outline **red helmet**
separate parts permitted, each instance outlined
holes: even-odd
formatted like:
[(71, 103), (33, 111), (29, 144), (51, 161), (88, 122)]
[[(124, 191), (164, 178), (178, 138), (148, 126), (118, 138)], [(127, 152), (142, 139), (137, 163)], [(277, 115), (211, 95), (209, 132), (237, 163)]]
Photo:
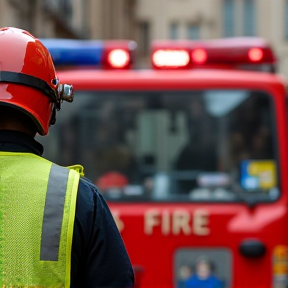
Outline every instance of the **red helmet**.
[(71, 85), (66, 85), (60, 84), (56, 76), (54, 65), (50, 54), (41, 42), (28, 32), (17, 28), (9, 28), (0, 28), (0, 105), (7, 105), (19, 109), (32, 118), (38, 129), (38, 134), (45, 135), (48, 133), (49, 126), (55, 123), (56, 118), (56, 110), (60, 110), (62, 100), (71, 102), (73, 99), (73, 89)]

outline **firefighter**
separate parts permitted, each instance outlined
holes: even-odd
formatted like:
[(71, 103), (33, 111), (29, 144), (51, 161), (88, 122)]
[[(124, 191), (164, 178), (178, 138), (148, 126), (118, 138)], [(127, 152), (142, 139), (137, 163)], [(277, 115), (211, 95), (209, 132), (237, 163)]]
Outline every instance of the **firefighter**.
[(83, 166), (63, 167), (42, 158), (43, 148), (34, 138), (37, 133), (44, 136), (48, 133), (49, 127), (56, 122), (56, 111), (60, 110), (62, 101), (73, 102), (73, 87), (59, 82), (56, 76), (52, 59), (48, 51), (39, 40), (26, 31), (16, 28), (0, 28), (0, 272), (0, 287), (79, 287), (83, 288), (108, 287), (132, 287), (134, 283), (133, 270), (123, 242), (106, 203), (92, 183), (83, 176)]

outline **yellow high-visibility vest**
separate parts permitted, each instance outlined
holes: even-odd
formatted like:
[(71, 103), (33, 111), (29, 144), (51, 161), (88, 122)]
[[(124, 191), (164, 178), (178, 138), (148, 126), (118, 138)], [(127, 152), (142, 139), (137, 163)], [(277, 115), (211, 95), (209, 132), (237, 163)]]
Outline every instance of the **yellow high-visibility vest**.
[(20, 153), (0, 152), (0, 287), (12, 288), (29, 287), (66, 288), (70, 287), (71, 252), (77, 193), (80, 175), (76, 170), (57, 165), (36, 155), (28, 153)]

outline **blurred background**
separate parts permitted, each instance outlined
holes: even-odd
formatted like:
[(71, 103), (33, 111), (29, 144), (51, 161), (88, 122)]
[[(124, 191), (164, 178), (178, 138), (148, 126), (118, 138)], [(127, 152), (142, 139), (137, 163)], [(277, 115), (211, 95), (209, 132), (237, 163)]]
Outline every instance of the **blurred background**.
[(280, 73), (288, 77), (288, 0), (0, 0), (0, 27), (11, 26), (26, 29), (37, 37), (42, 38), (105, 39), (131, 39), (136, 41), (138, 45), (136, 58), (137, 68), (149, 67), (149, 46), (152, 39), (210, 39), (237, 36), (259, 36), (267, 39), (274, 49), (279, 62), (278, 67)]

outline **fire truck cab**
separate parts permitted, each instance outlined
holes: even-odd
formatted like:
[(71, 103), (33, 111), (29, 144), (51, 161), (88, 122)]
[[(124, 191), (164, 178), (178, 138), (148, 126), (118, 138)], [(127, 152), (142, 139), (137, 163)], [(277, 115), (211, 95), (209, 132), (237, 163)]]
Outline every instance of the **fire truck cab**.
[(75, 104), (63, 106), (63, 111), (57, 115), (57, 125), (51, 128), (48, 136), (38, 139), (46, 146), (45, 157), (62, 165), (82, 164), (89, 179), (95, 183), (107, 201), (126, 246), (135, 270), (137, 287), (218, 288), (241, 288), (288, 287), (288, 177), (286, 83), (284, 78), (276, 73), (276, 60), (270, 47), (262, 38), (233, 38), (202, 41), (154, 41), (151, 47), (151, 69), (133, 69), (133, 55), (136, 44), (132, 41), (86, 41), (42, 39), (56, 61), (58, 78), (63, 82), (73, 84), (75, 91)]

